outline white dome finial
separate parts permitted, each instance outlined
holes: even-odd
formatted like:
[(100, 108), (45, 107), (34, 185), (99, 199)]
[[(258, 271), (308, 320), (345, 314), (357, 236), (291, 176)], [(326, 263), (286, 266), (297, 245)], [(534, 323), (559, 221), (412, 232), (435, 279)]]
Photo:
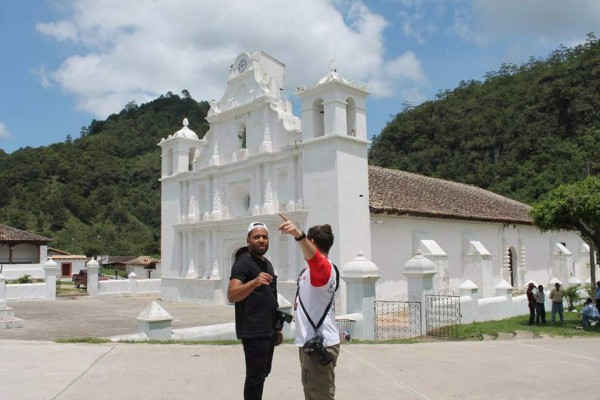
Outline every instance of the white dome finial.
[(183, 121), (183, 126), (187, 127), (189, 124), (189, 122), (187, 118), (184, 118)]

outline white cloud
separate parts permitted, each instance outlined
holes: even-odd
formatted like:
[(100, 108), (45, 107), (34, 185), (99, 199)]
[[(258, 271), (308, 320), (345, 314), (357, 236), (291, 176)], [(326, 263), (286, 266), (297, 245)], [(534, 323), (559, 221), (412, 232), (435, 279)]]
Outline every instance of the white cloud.
[(72, 22), (68, 21), (61, 21), (54, 23), (40, 23), (36, 25), (36, 30), (42, 34), (54, 37), (57, 41), (65, 41), (69, 40), (72, 41), (77, 41), (77, 28)]
[(327, 73), (328, 61), (334, 56), (339, 71), (345, 78), (367, 83), (369, 91), (375, 96), (390, 96), (401, 82), (411, 84), (424, 78), (418, 60), (412, 52), (387, 61), (383, 37), (388, 22), (380, 15), (373, 13), (362, 2), (332, 2), (325, 0), (280, 0), (242, 1), (224, 0), (219, 2), (191, 0), (154, 1), (150, 0), (129, 1), (115, 0), (71, 0), (65, 19), (37, 25), (39, 32), (58, 41), (71, 41), (79, 51), (65, 60), (50, 76), (65, 91), (75, 96), (79, 109), (100, 118), (121, 110), (128, 101), (135, 100), (140, 104), (169, 91), (177, 93), (186, 88), (195, 99), (208, 100), (222, 96), (229, 66), (239, 52), (263, 50), (286, 64), (286, 86), (291, 89), (301, 85), (311, 85)]
[(6, 139), (10, 137), (11, 135), (6, 125), (1, 122), (0, 123), (0, 139)]

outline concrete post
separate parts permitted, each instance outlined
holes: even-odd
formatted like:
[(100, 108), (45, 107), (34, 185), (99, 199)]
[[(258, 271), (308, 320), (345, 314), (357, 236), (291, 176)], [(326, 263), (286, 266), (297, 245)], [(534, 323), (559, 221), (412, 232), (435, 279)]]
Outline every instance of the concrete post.
[(138, 295), (137, 294), (138, 288), (138, 276), (136, 273), (132, 271), (128, 276), (129, 281), (130, 285), (130, 291), (132, 296)]
[(99, 293), (98, 282), (99, 263), (95, 259), (91, 259), (86, 265), (87, 271), (87, 291), (88, 295), (92, 298), (97, 298)]
[(496, 286), (495, 288), (496, 292), (496, 296), (505, 296), (509, 302), (510, 301), (511, 301), (513, 294), (513, 288), (510, 284), (510, 283), (505, 280), (501, 280)]
[(461, 319), (462, 323), (470, 323), (476, 320), (476, 315), (478, 311), (478, 300), (480, 296), (479, 289), (477, 285), (473, 282), (468, 279), (459, 286), (460, 295)]
[(347, 311), (349, 314), (354, 313), (362, 314), (362, 321), (357, 321), (354, 328), (353, 337), (360, 339), (373, 340), (375, 335), (374, 330), (375, 319), (374, 310), (374, 304), (376, 297), (375, 283), (380, 277), (379, 271), (376, 265), (367, 259), (360, 250), (354, 259), (344, 265), (341, 272), (341, 276), (346, 283), (346, 289)]
[(436, 273), (435, 270), (435, 264), (431, 261), (423, 256), (421, 250), (417, 250), (417, 255), (412, 258), (405, 264), (403, 272), (407, 280), (407, 287), (408, 293), (414, 293), (420, 296), (421, 306), (421, 334), (426, 336), (425, 295), (425, 291), (429, 290), (433, 288), (433, 278)]
[(170, 340), (172, 332), (171, 327), (171, 323), (174, 318), (155, 301), (154, 301), (137, 316), (137, 333), (145, 333), (149, 339), (164, 340)]
[(56, 284), (58, 269), (58, 264), (50, 258), (44, 263), (45, 282), (46, 290), (46, 298), (49, 300), (56, 300)]

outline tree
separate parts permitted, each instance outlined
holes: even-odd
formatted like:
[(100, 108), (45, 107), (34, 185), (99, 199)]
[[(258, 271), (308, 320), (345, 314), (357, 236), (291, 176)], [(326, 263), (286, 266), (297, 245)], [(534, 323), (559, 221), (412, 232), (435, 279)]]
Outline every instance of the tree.
[(564, 184), (549, 192), (544, 199), (534, 205), (531, 214), (535, 225), (543, 231), (552, 230), (578, 230), (590, 245), (590, 264), (591, 282), (595, 282), (595, 268), (594, 249), (600, 249), (600, 177), (594, 176), (573, 184)]

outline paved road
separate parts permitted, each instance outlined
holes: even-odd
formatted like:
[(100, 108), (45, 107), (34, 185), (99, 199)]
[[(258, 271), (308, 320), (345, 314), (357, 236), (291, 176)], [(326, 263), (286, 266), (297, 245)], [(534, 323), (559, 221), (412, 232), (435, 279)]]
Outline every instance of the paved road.
[(152, 301), (156, 301), (170, 314), (174, 317), (171, 326), (175, 329), (225, 323), (234, 321), (234, 307), (229, 305), (214, 306), (168, 302), (152, 297), (130, 297), (91, 299), (86, 296), (60, 297), (55, 301), (8, 302), (8, 306), (15, 309), (16, 317), (25, 320), (25, 327), (17, 329), (0, 330), (0, 339), (41, 340), (55, 340), (59, 338), (78, 337), (105, 337), (135, 333), (137, 326), (136, 318)]
[[(48, 341), (31, 340), (36, 336), (45, 336), (44, 340), (68, 336), (103, 336), (132, 332), (136, 323), (131, 321), (152, 299), (82, 299), (47, 302), (11, 304), (17, 311), (17, 316), (26, 319), (26, 327), (13, 331), (0, 331), (0, 399), (13, 400), (117, 400), (146, 399), (150, 400), (207, 399), (240, 399), (243, 379), (243, 352), (240, 345), (211, 346), (207, 345), (91, 344), (59, 344)], [(600, 339), (558, 339), (546, 338), (467, 342), (422, 343), (406, 345), (343, 344), (337, 368), (337, 400), (401, 399), (416, 400), (488, 399), (497, 400), (567, 397), (572, 398), (598, 398), (598, 355), (600, 351)], [(273, 370), (267, 381), (264, 399), (303, 400), (296, 347), (282, 344), (276, 351)], [(161, 303), (166, 310), (175, 316), (174, 327), (186, 327), (198, 321), (217, 323), (232, 321), (233, 313), (231, 306), (213, 307)], [(72, 313), (66, 312), (69, 307), (84, 307), (89, 316), (79, 324), (73, 321)], [(31, 331), (33, 326), (42, 327), (44, 319), (53, 321), (43, 335)], [(66, 310), (54, 315), (54, 307)]]

